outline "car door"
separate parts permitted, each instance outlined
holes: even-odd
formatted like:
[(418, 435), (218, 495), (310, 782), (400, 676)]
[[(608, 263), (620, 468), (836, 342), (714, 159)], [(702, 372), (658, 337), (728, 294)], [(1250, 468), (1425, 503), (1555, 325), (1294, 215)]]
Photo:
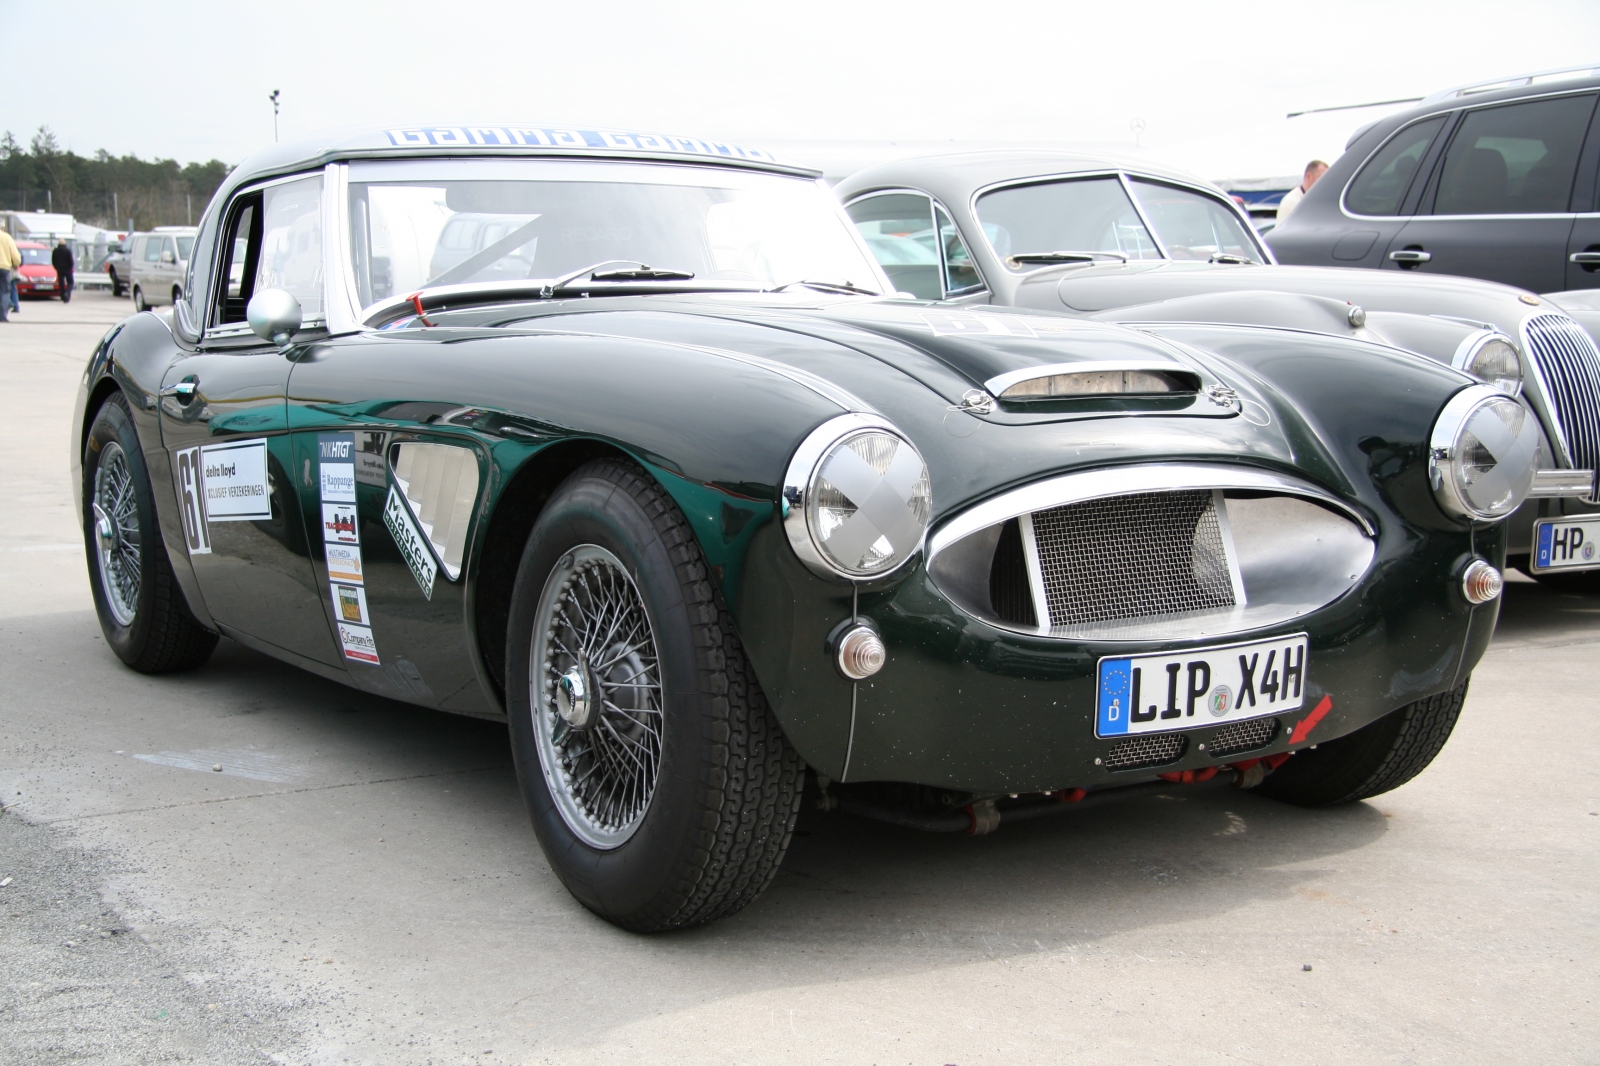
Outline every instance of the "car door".
[(1499, 281), (1538, 292), (1561, 288), (1565, 278), (1565, 255), (1574, 220), (1570, 205), (1581, 148), (1594, 111), (1596, 96), (1591, 93), (1541, 98), (1468, 110), (1462, 115), (1424, 191), (1418, 210), (1391, 243), (1386, 266)]
[(1580, 159), (1572, 200), (1574, 222), (1566, 250), (1565, 289), (1600, 288), (1600, 107), (1596, 108)]
[[(201, 343), (166, 371), (160, 401), (163, 444), (170, 454), (188, 551), (208, 611), (229, 634), (300, 662), (342, 669), (343, 658), (334, 646), (313, 568), (307, 518), (301, 500), (295, 466), (286, 399), (293, 355), (257, 338), (243, 322), (251, 293), (288, 277), (320, 277), (320, 269), (279, 259), (269, 264), (268, 250), (284, 245), (287, 231), (305, 226), (308, 214), (320, 228), (320, 177), (280, 182), (236, 196), (225, 215), (217, 284)], [(246, 259), (240, 283), (227, 284), (241, 233)], [(312, 316), (320, 309), (320, 293), (303, 285), (295, 293)], [(153, 237), (148, 244), (159, 249), (172, 239)], [(320, 257), (320, 242), (299, 254)]]

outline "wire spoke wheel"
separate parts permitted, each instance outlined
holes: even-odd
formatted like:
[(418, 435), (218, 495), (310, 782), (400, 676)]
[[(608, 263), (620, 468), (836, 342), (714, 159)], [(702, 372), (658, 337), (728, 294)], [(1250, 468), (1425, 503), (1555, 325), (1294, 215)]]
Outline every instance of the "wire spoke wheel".
[(617, 556), (593, 544), (579, 546), (563, 555), (548, 578), (539, 605), (530, 657), (530, 705), (540, 762), (553, 799), (569, 829), (587, 844), (602, 850), (617, 848), (639, 828), (655, 793), (662, 755), (663, 711), (661, 675), (653, 627), (640, 592)]
[(93, 502), (94, 536), (99, 558), (99, 573), (107, 604), (119, 625), (130, 626), (135, 619), (140, 594), (142, 543), (133, 476), (127, 456), (118, 443), (112, 442), (103, 446), (95, 473)]

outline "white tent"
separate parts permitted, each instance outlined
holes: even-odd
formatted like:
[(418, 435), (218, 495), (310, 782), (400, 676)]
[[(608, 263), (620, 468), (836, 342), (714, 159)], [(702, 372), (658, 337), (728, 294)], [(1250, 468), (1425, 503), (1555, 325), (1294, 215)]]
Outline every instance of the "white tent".
[(5, 212), (3, 216), (5, 228), (17, 240), (27, 240), (53, 244), (62, 239), (72, 240), (75, 236), (75, 222), (73, 216), (61, 213), (31, 212)]

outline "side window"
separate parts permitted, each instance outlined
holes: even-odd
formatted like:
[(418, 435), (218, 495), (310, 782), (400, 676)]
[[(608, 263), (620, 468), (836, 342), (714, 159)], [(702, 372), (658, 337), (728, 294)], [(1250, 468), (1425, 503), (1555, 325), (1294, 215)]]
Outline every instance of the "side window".
[(171, 264), (176, 263), (178, 259), (177, 247), (173, 238), (168, 237), (163, 239), (162, 244), (162, 261)]
[(255, 276), (254, 291), (280, 287), (296, 296), (306, 320), (323, 313), (321, 215), (322, 180), (320, 176), (270, 186), (263, 191), (263, 224), (259, 262)]
[(956, 295), (981, 289), (984, 283), (972, 260), (969, 252), (952, 220), (942, 208), (935, 205), (934, 212), (939, 235), (939, 242), (943, 259), (945, 279), (944, 285), (946, 295)]
[(1140, 204), (1170, 256), (1176, 260), (1208, 260), (1217, 255), (1237, 256), (1259, 263), (1262, 258), (1237, 214), (1215, 198), (1194, 191), (1132, 178), (1130, 183)]
[(143, 246), (143, 261), (150, 263), (159, 263), (162, 246), (162, 239), (155, 237), (141, 238)]
[(246, 321), (246, 307), (252, 295), (262, 234), (261, 194), (255, 193), (238, 198), (231, 206), (221, 243), (223, 253), (219, 265), (214, 323), (219, 325)]
[(1345, 196), (1346, 207), (1356, 214), (1380, 216), (1398, 215), (1405, 196), (1428, 148), (1446, 120), (1441, 116), (1406, 127), (1391, 138), (1363, 168), (1347, 189)]
[(941, 259), (935, 232), (931, 198), (913, 193), (890, 193), (862, 197), (845, 208), (873, 254), (897, 289), (925, 300), (940, 300), (944, 294), (941, 273)]
[(1577, 159), (1595, 102), (1595, 96), (1577, 96), (1535, 101), (1468, 112), (1445, 153), (1433, 213), (1444, 215), (1567, 213)]

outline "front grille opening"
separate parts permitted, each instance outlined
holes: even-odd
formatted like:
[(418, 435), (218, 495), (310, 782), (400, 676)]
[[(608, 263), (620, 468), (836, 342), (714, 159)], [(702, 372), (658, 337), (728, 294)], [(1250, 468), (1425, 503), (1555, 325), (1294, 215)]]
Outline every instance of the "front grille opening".
[(1600, 352), (1582, 327), (1565, 315), (1537, 315), (1525, 321), (1524, 328), (1530, 354), (1535, 362), (1568, 449), (1573, 467), (1581, 469), (1593, 469), (1600, 464)]
[(1103, 757), (1103, 765), (1110, 770), (1126, 770), (1164, 765), (1176, 761), (1182, 757), (1187, 747), (1187, 737), (1182, 734), (1162, 734), (1129, 739), (1113, 745)]
[(1208, 745), (1208, 751), (1211, 756), (1218, 759), (1265, 747), (1275, 739), (1280, 728), (1280, 721), (1275, 718), (1259, 718), (1236, 723), (1222, 728), (1215, 733)]
[(1010, 623), (1030, 627), (1037, 625), (1026, 561), (1025, 550), (1019, 521), (1014, 518), (1004, 523), (996, 546), (989, 577), (989, 589), (991, 608), (997, 618)]
[(1051, 626), (1065, 626), (1233, 607), (1235, 603), (1234, 586), (1215, 498), (1211, 490), (1142, 493), (1098, 499), (1034, 513), (1032, 520)]

